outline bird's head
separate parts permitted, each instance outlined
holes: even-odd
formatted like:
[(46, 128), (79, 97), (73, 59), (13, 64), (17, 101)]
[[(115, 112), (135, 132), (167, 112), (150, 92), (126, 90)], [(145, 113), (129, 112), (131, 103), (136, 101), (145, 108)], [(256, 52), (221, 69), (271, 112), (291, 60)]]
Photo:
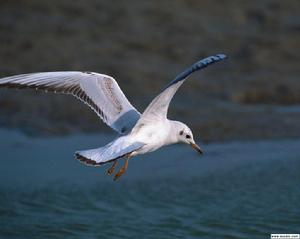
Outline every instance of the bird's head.
[(178, 142), (185, 143), (191, 145), (198, 153), (203, 154), (203, 150), (195, 143), (193, 135), (191, 130), (188, 126), (181, 122), (176, 122), (176, 130), (177, 138)]

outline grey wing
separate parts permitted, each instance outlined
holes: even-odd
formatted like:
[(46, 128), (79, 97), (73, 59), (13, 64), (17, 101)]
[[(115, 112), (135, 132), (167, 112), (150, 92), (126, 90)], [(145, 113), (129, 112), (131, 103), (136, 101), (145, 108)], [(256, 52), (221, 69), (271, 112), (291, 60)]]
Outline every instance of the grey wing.
[(112, 77), (105, 75), (91, 72), (67, 71), (65, 72), (49, 72), (26, 74), (13, 76), (0, 79), (0, 87), (17, 88), (30, 88), (47, 91), (67, 94), (71, 94), (85, 103), (109, 126), (121, 134), (126, 134), (132, 129), (140, 117), (140, 113), (132, 106), (116, 82)]
[(226, 58), (226, 55), (222, 54), (218, 54), (213, 56), (210, 56), (197, 62), (181, 73), (172, 81), (168, 84), (162, 92), (156, 97), (153, 100), (143, 113), (141, 119), (157, 120), (162, 119), (166, 119), (169, 105), (173, 97), (179, 88), (185, 81), (188, 77), (190, 75), (194, 72), (203, 69), (209, 65), (222, 60)]

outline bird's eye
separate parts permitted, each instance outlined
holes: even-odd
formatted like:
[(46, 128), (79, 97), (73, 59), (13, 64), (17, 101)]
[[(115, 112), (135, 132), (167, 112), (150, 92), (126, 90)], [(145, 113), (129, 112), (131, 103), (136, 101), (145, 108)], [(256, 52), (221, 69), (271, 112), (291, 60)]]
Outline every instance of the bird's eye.
[(192, 137), (190, 135), (186, 135), (186, 138), (189, 139)]
[(178, 133), (181, 135), (183, 135), (183, 131), (182, 130)]

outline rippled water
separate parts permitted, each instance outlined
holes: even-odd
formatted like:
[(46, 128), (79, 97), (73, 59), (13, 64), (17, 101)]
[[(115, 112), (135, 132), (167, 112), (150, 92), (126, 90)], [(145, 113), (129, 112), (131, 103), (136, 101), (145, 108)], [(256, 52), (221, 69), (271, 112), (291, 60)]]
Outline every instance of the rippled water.
[(104, 173), (107, 167), (99, 168), (86, 167), (74, 160), (72, 155), (75, 150), (98, 146), (109, 140), (112, 136), (87, 136), (81, 135), (72, 137), (45, 139), (29, 139), (16, 133), (2, 130), (0, 134), (1, 145), (0, 178), (0, 238), (7, 238), (217, 238), (269, 238), (271, 233), (300, 233), (300, 140), (218, 144), (204, 145), (207, 154), (201, 158), (187, 146), (172, 146), (158, 152), (133, 159), (130, 163), (128, 171), (119, 181), (115, 182)]

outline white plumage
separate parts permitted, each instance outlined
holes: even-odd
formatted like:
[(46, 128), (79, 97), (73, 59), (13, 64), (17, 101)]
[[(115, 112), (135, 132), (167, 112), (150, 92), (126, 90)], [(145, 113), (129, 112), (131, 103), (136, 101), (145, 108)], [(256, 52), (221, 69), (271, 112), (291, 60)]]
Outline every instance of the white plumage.
[(49, 72), (26, 74), (13, 76), (0, 79), (0, 87), (21, 88), (32, 88), (38, 90), (42, 90), (73, 95), (85, 103), (109, 126), (119, 133), (124, 134), (130, 131), (140, 117), (140, 113), (132, 106), (125, 96), (115, 80), (110, 76), (92, 72), (86, 72), (69, 71), (65, 72)]
[(109, 171), (110, 175), (113, 172), (118, 158), (128, 156), (124, 167), (116, 174), (115, 179), (119, 177), (126, 171), (129, 158), (138, 154), (142, 154), (156, 150), (165, 145), (181, 142), (189, 144), (199, 152), (203, 152), (195, 142), (191, 130), (184, 124), (180, 122), (167, 119), (168, 108), (171, 100), (176, 92), (190, 74), (211, 64), (222, 60), (227, 57), (221, 53), (217, 55), (208, 57), (197, 62), (180, 74), (151, 102), (142, 115), (133, 107), (121, 90), (114, 78), (106, 75), (92, 72), (66, 71), (68, 72), (50, 72), (26, 74), (13, 76), (0, 79), (0, 87), (19, 88), (29, 88), (72, 95), (79, 99), (89, 106), (106, 124), (119, 133), (123, 135), (103, 147), (97, 149), (85, 150), (76, 152), (76, 158), (86, 164), (95, 166), (114, 161), (114, 165)]

